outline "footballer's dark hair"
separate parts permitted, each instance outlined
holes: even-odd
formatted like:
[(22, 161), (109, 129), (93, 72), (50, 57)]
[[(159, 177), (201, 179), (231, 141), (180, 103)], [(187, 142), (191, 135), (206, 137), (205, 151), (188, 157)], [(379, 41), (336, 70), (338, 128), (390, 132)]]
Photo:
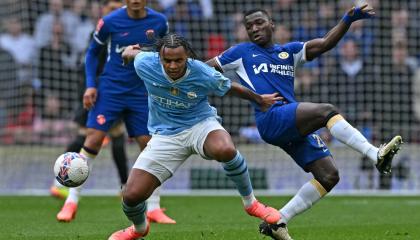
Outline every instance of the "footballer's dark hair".
[(244, 12), (243, 15), (243, 21), (245, 24), (245, 18), (250, 15), (257, 12), (260, 12), (267, 16), (268, 19), (271, 20), (272, 20), (271, 16), (270, 15), (265, 9), (259, 8), (254, 8), (256, 9), (252, 9)]
[(168, 33), (162, 38), (157, 40), (156, 47), (156, 51), (160, 53), (160, 51), (165, 49), (166, 48), (177, 48), (182, 46), (186, 51), (188, 56), (193, 59), (198, 59), (198, 55), (197, 54), (194, 50), (191, 45), (185, 38), (178, 34), (174, 33)]

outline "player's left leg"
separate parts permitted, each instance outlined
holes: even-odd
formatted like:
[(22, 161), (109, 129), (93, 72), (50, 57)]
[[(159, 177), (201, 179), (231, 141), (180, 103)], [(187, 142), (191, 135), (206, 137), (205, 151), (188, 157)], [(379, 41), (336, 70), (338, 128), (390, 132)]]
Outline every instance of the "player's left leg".
[(123, 201), (122, 203), (123, 211), (127, 217), (133, 224), (132, 226), (115, 232), (109, 237), (109, 240), (133, 240), (138, 239), (147, 235), (150, 227), (146, 215), (147, 206), (145, 201), (153, 192), (156, 188), (160, 186), (160, 182), (158, 178), (145, 170), (133, 168), (130, 174), (126, 185), (123, 191)]
[(296, 125), (300, 133), (305, 136), (315, 131), (324, 126), (328, 128), (333, 136), (341, 142), (364, 155), (368, 157), (381, 173), (387, 174), (391, 172), (391, 166), (393, 157), (398, 151), (402, 142), (401, 136), (395, 136), (389, 143), (385, 144), (378, 148), (374, 146), (355, 128), (346, 121), (343, 116), (339, 114), (334, 106), (330, 104), (304, 103), (300, 103), (296, 110)]
[(322, 198), (338, 183), (339, 179), (338, 171), (334, 164), (333, 160), (331, 156), (327, 156), (315, 161), (304, 167), (305, 171), (313, 173), (314, 178), (303, 185), (288, 203), (283, 207), (279, 211), (281, 215), (281, 219), (275, 224), (261, 223), (259, 227), (260, 233), (279, 240), (292, 240), (288, 232), (287, 225), (289, 221), (299, 214), (309, 209)]
[(246, 162), (243, 156), (237, 151), (229, 134), (223, 129), (216, 129), (213, 131), (209, 132), (205, 138), (203, 146), (204, 156), (211, 159), (214, 159), (222, 163), (222, 166), (226, 174), (226, 176), (234, 182), (241, 196), (246, 211), (249, 215), (257, 217), (269, 223), (274, 223), (279, 220), (280, 216), (276, 209), (264, 205), (257, 200), (254, 195), (252, 186)]
[(117, 168), (120, 179), (121, 186), (124, 186), (126, 184), (128, 177), (127, 157), (125, 149), (125, 136), (124, 125), (122, 121), (117, 121), (112, 128), (108, 132), (111, 138), (111, 150), (113, 159), (115, 164)]
[[(174, 224), (177, 222), (164, 213), (165, 209), (160, 207), (160, 188), (159, 186), (147, 200), (147, 217), (150, 222), (154, 222), (164, 224)], [(136, 140), (139, 145), (140, 149), (142, 150), (145, 148), (151, 137), (150, 135), (143, 135), (141, 136), (135, 137)]]
[(127, 217), (132, 221), (134, 225), (128, 228), (116, 232), (108, 239), (115, 240), (121, 240), (136, 239), (147, 234), (149, 221), (146, 215), (147, 204), (145, 202), (157, 188), (174, 174), (174, 173), (192, 153), (190, 146), (183, 146), (186, 141), (183, 134), (180, 134), (179, 139), (175, 139), (170, 136), (166, 136), (156, 135), (150, 140), (149, 145), (140, 155), (136, 161), (129, 176), (126, 186), (123, 191), (123, 210)]

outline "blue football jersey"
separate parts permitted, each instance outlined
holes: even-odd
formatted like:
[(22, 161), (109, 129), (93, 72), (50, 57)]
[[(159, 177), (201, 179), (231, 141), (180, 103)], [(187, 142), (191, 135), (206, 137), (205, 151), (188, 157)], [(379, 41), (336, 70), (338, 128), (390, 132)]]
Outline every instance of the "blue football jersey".
[[(167, 19), (164, 15), (149, 8), (146, 8), (147, 16), (140, 19), (133, 19), (128, 16), (126, 6), (112, 12), (99, 21), (94, 33), (93, 40), (97, 43), (92, 46), (100, 47), (106, 44), (108, 53), (107, 60), (102, 73), (99, 78), (98, 89), (105, 89), (113, 93), (124, 93), (134, 89), (138, 90), (138, 88), (145, 90), (144, 85), (135, 72), (133, 63), (123, 66), (123, 62), (121, 54), (126, 47), (130, 45), (137, 44), (149, 46), (155, 42), (155, 38), (163, 37), (168, 31), (168, 24)], [(95, 76), (91, 76), (87, 71), (87, 87), (95, 87)], [(146, 32), (154, 31), (154, 38), (147, 37)]]
[[(230, 48), (217, 57), (216, 59), (221, 68), (225, 71), (234, 70), (240, 78), (242, 84), (252, 90), (259, 94), (269, 94), (277, 92), (286, 99), (289, 103), (296, 102), (294, 92), (294, 79), (296, 68), (302, 65), (307, 61), (305, 59), (304, 42), (293, 42), (283, 45), (276, 44), (269, 48), (263, 48), (253, 43), (248, 42), (239, 44)], [(253, 104), (257, 112), (259, 112), (259, 106)]]
[(144, 82), (148, 93), (149, 114), (148, 127), (151, 134), (172, 135), (187, 129), (209, 117), (217, 116), (216, 109), (209, 104), (208, 99), (208, 94), (215, 94), (222, 97), (231, 88), (231, 81), (213, 68), (198, 60), (188, 59), (187, 64), (187, 70), (184, 76), (177, 80), (172, 80), (165, 72), (160, 62), (158, 53), (152, 52), (141, 52), (135, 58), (134, 65), (137, 73)]

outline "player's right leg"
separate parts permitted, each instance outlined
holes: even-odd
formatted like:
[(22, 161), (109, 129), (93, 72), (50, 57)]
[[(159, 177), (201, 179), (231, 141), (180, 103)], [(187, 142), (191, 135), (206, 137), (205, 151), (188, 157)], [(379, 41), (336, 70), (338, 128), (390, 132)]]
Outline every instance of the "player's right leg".
[(270, 223), (275, 223), (279, 220), (280, 216), (276, 209), (264, 205), (255, 198), (246, 162), (243, 156), (237, 151), (229, 134), (224, 129), (216, 119), (209, 119), (196, 125), (192, 129), (196, 138), (195, 138), (194, 142), (198, 143), (194, 147), (197, 153), (208, 159), (214, 159), (221, 163), (227, 177), (235, 183), (237, 189), (241, 195), (245, 210), (248, 214), (259, 218)]
[(394, 137), (390, 142), (380, 149), (372, 145), (360, 132), (346, 121), (343, 116), (339, 114), (334, 106), (330, 104), (304, 103), (300, 103), (296, 110), (296, 125), (300, 133), (305, 136), (322, 127), (327, 127), (332, 135), (341, 142), (364, 155), (376, 166), (380, 173), (389, 174), (391, 171), (392, 159), (398, 151), (402, 142), (401, 136)]
[[(84, 155), (88, 160), (89, 165), (91, 165), (93, 160), (96, 156), (101, 148), (102, 142), (106, 135), (106, 132), (98, 130), (91, 128), (87, 129), (87, 136), (83, 147), (80, 152), (80, 154)], [(57, 215), (57, 221), (68, 222), (72, 221), (75, 217), (77, 210), (79, 199), (81, 189), (83, 185), (75, 188), (70, 188), (69, 193), (67, 197), (63, 207)]]

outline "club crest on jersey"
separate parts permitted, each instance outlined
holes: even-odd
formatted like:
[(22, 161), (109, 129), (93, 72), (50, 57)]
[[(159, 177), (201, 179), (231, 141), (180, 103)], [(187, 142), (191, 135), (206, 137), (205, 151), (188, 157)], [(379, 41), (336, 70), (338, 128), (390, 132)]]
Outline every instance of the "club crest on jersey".
[(280, 59), (287, 59), (289, 56), (290, 55), (286, 52), (280, 52), (278, 56)]
[(173, 96), (178, 96), (179, 94), (179, 89), (174, 87), (171, 87), (170, 90), (170, 94), (175, 95)]
[(192, 92), (188, 92), (187, 95), (187, 96), (189, 99), (193, 99), (197, 98), (197, 94), (196, 93), (191, 91)]
[(99, 115), (97, 115), (96, 120), (99, 125), (101, 125), (105, 124), (106, 120), (105, 116), (101, 114)]

